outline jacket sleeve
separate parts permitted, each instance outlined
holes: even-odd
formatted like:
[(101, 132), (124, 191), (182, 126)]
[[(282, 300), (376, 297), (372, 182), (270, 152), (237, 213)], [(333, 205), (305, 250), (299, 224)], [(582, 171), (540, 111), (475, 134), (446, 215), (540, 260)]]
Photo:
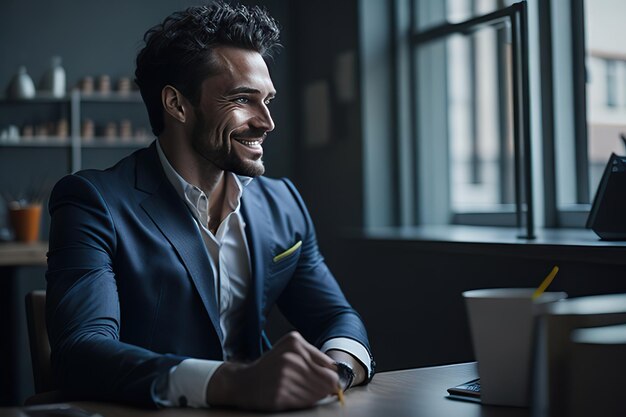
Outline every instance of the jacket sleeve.
[(372, 371), (367, 381), (371, 380), (375, 364), (373, 360), (366, 330), (362, 320), (358, 313), (353, 309), (346, 299), (335, 278), (325, 263), (319, 250), (312, 220), (301, 197), (295, 187), (288, 179), (284, 181), (296, 202), (306, 225), (302, 238), (302, 248), (299, 260), (294, 275), (278, 299), (277, 304), (287, 319), (304, 335), (306, 339), (311, 341), (319, 348), (329, 339), (337, 337), (345, 337), (355, 340), (360, 343), (367, 349), (370, 356)]
[(163, 355), (120, 341), (120, 308), (113, 262), (118, 238), (110, 211), (97, 188), (87, 179), (79, 175), (69, 175), (58, 182), (52, 193), (49, 204), (51, 219), (48, 260), (46, 317), (51, 349), (52, 368), (55, 381), (59, 388), (71, 397), (126, 402), (144, 406), (156, 406), (152, 392), (156, 380), (184, 358), (171, 355)]

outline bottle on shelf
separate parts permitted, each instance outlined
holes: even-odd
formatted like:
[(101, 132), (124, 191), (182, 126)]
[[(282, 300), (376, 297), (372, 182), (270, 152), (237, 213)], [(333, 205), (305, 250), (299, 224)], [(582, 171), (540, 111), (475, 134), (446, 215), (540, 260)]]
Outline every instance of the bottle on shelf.
[(43, 75), (40, 85), (40, 90), (45, 93), (49, 94), (54, 97), (60, 98), (65, 96), (66, 92), (66, 76), (65, 71), (61, 65), (61, 59), (58, 55), (51, 58), (51, 66)]

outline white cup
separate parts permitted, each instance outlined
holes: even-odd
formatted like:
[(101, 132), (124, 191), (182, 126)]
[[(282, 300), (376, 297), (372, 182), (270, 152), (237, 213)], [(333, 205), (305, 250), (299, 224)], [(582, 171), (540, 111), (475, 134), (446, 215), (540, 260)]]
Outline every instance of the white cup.
[(515, 406), (525, 407), (530, 405), (530, 388), (531, 356), (533, 351), (535, 316), (540, 313), (545, 305), (566, 298), (568, 294), (561, 292), (552, 292), (544, 293), (535, 300), (531, 300), (535, 289), (519, 288), (502, 288), (467, 291), (463, 293), (466, 304), (474, 350), (478, 364), (479, 374), (481, 382), (481, 402), (485, 404)]

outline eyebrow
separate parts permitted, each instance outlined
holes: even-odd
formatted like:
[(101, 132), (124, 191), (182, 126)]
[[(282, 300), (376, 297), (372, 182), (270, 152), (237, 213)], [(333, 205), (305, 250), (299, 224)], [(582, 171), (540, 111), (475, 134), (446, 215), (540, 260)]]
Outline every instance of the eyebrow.
[[(243, 86), (242, 87), (238, 87), (233, 89), (228, 92), (228, 95), (245, 94), (261, 94), (260, 90), (254, 88)], [(267, 95), (272, 97), (276, 95), (276, 91), (272, 91)]]

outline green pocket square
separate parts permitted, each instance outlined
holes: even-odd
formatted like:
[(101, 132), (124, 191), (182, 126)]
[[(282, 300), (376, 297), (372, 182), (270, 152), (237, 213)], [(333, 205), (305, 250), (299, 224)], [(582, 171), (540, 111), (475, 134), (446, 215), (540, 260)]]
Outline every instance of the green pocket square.
[(274, 257), (273, 260), (274, 263), (278, 262), (283, 259), (287, 257), (297, 250), (302, 245), (302, 241), (298, 241), (297, 243), (290, 248)]

